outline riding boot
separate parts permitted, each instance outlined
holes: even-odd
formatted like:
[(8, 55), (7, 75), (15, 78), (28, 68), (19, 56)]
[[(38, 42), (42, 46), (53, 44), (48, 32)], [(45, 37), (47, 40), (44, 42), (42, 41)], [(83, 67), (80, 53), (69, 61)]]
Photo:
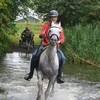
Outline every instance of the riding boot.
[(30, 81), (33, 76), (34, 70), (34, 69), (38, 70), (38, 67), (40, 55), (42, 51), (42, 49), (40, 49), (37, 53), (36, 51), (35, 57), (33, 54), (31, 61), (30, 69), (30, 73), (26, 74), (24, 78), (25, 80)]
[(57, 83), (64, 83), (65, 82), (63, 78), (61, 77), (63, 70), (63, 66), (61, 66), (60, 68), (59, 66), (57, 78)]
[(34, 65), (34, 61), (33, 63), (31, 59), (30, 73), (26, 74), (24, 78), (25, 80), (30, 81), (32, 79), (34, 71), (35, 66)]

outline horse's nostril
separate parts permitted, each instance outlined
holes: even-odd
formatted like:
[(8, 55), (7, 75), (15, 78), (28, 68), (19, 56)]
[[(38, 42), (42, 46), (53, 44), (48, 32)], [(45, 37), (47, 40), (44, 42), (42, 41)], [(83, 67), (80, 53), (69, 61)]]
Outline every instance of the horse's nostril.
[(54, 39), (55, 42), (58, 40)]

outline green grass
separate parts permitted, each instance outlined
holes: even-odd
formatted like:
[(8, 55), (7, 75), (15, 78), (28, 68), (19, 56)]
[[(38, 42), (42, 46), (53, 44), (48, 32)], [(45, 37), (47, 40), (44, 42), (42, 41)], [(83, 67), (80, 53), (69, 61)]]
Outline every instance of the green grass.
[[(74, 53), (81, 57), (81, 58), (85, 58), (84, 59), (99, 65), (100, 63), (100, 56), (97, 55), (100, 55), (100, 25), (93, 27), (95, 26), (89, 25), (86, 26), (78, 25), (77, 26), (70, 28), (67, 29), (66, 27), (65, 32), (66, 41), (65, 46), (65, 52), (70, 58), (72, 57), (72, 53)], [(76, 61), (77, 63), (78, 59), (74, 57), (75, 63)], [(67, 52), (66, 50), (67, 48)]]

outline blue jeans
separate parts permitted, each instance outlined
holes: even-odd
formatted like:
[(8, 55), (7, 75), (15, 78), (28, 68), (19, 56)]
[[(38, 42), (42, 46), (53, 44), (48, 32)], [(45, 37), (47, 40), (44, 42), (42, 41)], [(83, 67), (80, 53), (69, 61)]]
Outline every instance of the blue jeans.
[(59, 52), (61, 56), (61, 61), (62, 59), (61, 63), (62, 61), (62, 65), (64, 65), (66, 60), (66, 59), (63, 53), (59, 48), (58, 51)]
[[(41, 51), (44, 47), (45, 46), (41, 46), (37, 49), (35, 49), (37, 50), (33, 53), (31, 61), (32, 61), (36, 60), (34, 59), (37, 58), (37, 52)], [(63, 53), (59, 48), (58, 51), (59, 52), (61, 56), (61, 61), (62, 59), (61, 63), (62, 61), (62, 65), (65, 64), (66, 59)]]
[(34, 61), (35, 59), (36, 57), (37, 59), (37, 53), (43, 49), (44, 47), (45, 46), (41, 46), (37, 49), (36, 50), (32, 55), (32, 59), (30, 60)]

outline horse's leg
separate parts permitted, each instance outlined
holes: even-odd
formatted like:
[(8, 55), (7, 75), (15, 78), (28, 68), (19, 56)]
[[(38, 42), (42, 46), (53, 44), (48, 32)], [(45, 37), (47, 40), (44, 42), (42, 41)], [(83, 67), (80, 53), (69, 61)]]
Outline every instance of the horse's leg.
[(51, 93), (55, 92), (54, 91), (54, 86), (56, 81), (56, 77), (53, 83)]
[(30, 41), (28, 41), (28, 51), (30, 48)]
[(28, 46), (28, 41), (26, 39), (26, 49)]
[(30, 48), (30, 40), (28, 38), (27, 43), (28, 51)]
[(42, 100), (43, 92), (43, 76), (41, 72), (39, 70), (37, 76), (38, 74), (38, 95), (37, 100)]
[(53, 84), (56, 78), (56, 76), (55, 76), (51, 77), (51, 79), (49, 81), (49, 83), (46, 91), (45, 92), (45, 100), (47, 100), (48, 96), (49, 96), (51, 87)]

